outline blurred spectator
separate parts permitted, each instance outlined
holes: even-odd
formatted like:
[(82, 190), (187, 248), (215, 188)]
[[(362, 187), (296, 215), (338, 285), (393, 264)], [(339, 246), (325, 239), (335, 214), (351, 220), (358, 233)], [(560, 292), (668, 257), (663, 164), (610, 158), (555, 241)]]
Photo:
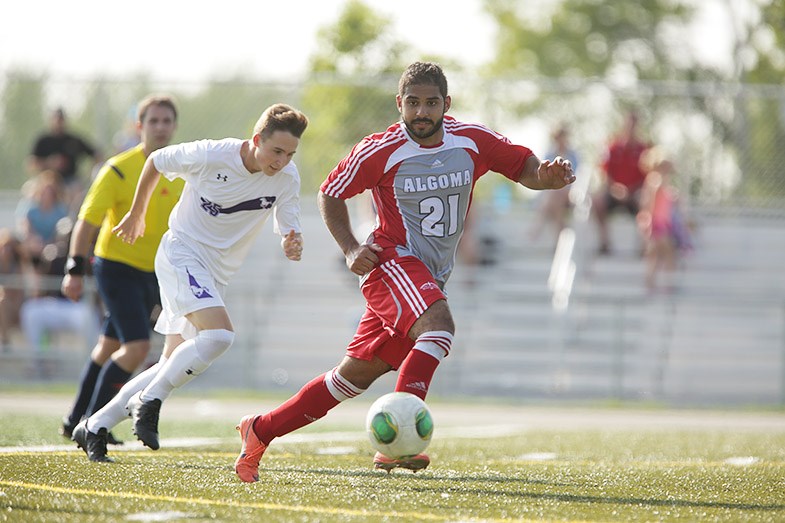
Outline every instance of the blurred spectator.
[(75, 302), (68, 299), (58, 289), (68, 255), (69, 241), (73, 223), (67, 216), (58, 222), (56, 239), (44, 247), (41, 253), (41, 259), (35, 274), (34, 295), (26, 299), (20, 309), (20, 320), (22, 329), (36, 357), (36, 371), (40, 377), (49, 377), (50, 366), (44, 357), (52, 334), (60, 332), (70, 332), (84, 338), (86, 342), (93, 344), (97, 341), (99, 328), (99, 312), (92, 302), (84, 301)]
[(656, 290), (658, 274), (662, 272), (668, 277), (663, 287), (671, 289), (673, 272), (677, 269), (681, 253), (692, 248), (691, 234), (686, 225), (686, 219), (678, 200), (678, 192), (671, 182), (674, 168), (672, 162), (665, 157), (661, 148), (655, 147), (645, 152), (641, 159), (641, 166), (647, 173), (641, 196), (640, 209), (637, 218), (638, 225), (645, 242), (645, 253), (646, 263), (645, 284), (650, 291)]
[(10, 348), (12, 328), (19, 326), (19, 311), (24, 299), (25, 291), (24, 287), (25, 275), (29, 273), (29, 266), (26, 254), (21, 243), (10, 228), (1, 228), (0, 233), (0, 282), (0, 340), (3, 352), (8, 352)]
[[(541, 202), (538, 215), (531, 230), (531, 239), (537, 239), (545, 226), (552, 226), (556, 239), (567, 223), (568, 216), (572, 207), (570, 192), (574, 186), (570, 185), (558, 190), (548, 191), (539, 195)], [(565, 124), (555, 130), (552, 135), (552, 144), (545, 158), (552, 158), (559, 156), (570, 161), (573, 168), (573, 172), (577, 173), (579, 160), (576, 151), (569, 145), (569, 133)]]
[(605, 177), (602, 187), (594, 197), (592, 206), (599, 228), (599, 254), (610, 254), (611, 246), (608, 227), (609, 214), (618, 208), (626, 210), (631, 216), (635, 217), (639, 211), (640, 201), (640, 193), (646, 176), (639, 166), (641, 156), (649, 146), (638, 137), (638, 114), (631, 110), (626, 116), (624, 125), (619, 136), (610, 143), (602, 167)]
[(38, 137), (33, 147), (30, 162), (33, 174), (46, 170), (53, 170), (61, 175), (65, 191), (65, 199), (69, 208), (76, 206), (80, 203), (84, 190), (84, 184), (79, 178), (78, 168), (80, 160), (84, 157), (92, 157), (94, 166), (98, 165), (102, 160), (98, 150), (90, 143), (81, 137), (67, 130), (66, 117), (62, 108), (58, 108), (51, 114), (49, 130)]
[(34, 263), (38, 263), (45, 245), (55, 242), (56, 238), (56, 225), (63, 218), (67, 217), (69, 213), (67, 207), (63, 201), (60, 175), (56, 172), (49, 169), (38, 174), (23, 187), (23, 193), (27, 193), (27, 197), (20, 202), (17, 208), (18, 223), (22, 242)]

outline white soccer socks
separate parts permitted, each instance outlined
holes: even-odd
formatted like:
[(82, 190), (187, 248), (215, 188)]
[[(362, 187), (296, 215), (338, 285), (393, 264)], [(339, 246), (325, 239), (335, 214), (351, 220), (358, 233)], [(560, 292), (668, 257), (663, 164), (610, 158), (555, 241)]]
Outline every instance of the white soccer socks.
[(234, 332), (223, 329), (201, 330), (196, 337), (186, 341), (176, 348), (165, 365), (161, 369), (150, 384), (145, 388), (140, 397), (144, 401), (149, 401), (155, 399), (166, 400), (175, 388), (181, 387), (203, 372), (232, 345), (235, 336)]
[(136, 393), (149, 385), (166, 362), (166, 358), (162, 355), (159, 361), (127, 382), (114, 397), (101, 409), (90, 416), (87, 422), (87, 430), (93, 433), (97, 433), (100, 428), (106, 428), (109, 432), (117, 425), (129, 416), (125, 407), (129, 399)]

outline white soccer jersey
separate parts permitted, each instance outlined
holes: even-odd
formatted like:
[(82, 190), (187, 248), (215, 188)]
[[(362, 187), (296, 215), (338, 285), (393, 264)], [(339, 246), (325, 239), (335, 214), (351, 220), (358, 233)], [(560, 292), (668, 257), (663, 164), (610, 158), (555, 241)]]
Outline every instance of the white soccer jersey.
[(272, 177), (261, 173), (251, 173), (245, 168), (240, 155), (243, 140), (232, 138), (220, 140), (204, 140), (168, 146), (152, 153), (153, 165), (168, 179), (183, 178), (186, 183), (182, 196), (170, 215), (169, 224), (171, 234), (189, 245), (199, 256), (218, 282), (225, 285), (241, 265), (260, 230), (272, 212), (274, 216), (274, 232), (284, 236), (291, 230), (301, 233), (299, 200), (300, 178), (295, 164), (291, 162)]

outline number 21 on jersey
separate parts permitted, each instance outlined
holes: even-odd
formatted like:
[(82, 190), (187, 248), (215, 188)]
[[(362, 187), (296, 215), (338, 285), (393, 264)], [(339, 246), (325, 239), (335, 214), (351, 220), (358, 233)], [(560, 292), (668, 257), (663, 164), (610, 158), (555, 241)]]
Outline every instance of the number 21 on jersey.
[(459, 226), (459, 210), (460, 194), (452, 194), (447, 197), (446, 201), (440, 197), (436, 196), (430, 196), (420, 201), (420, 213), (424, 216), (421, 221), (421, 228), (423, 236), (439, 237), (451, 236), (458, 232)]

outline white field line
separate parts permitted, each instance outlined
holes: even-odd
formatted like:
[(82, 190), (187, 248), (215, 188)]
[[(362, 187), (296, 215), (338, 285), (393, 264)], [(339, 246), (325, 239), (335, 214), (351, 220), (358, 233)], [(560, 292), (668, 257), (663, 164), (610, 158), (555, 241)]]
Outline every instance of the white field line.
[[(501, 437), (519, 433), (525, 428), (521, 425), (496, 425), (492, 426), (451, 427), (434, 430), (434, 435), (439, 437), (460, 438), (482, 438)], [(367, 439), (366, 433), (353, 431), (351, 432), (331, 432), (296, 434), (289, 434), (277, 439), (275, 444), (326, 443), (357, 442)], [(228, 443), (239, 443), (239, 438), (220, 438), (187, 437), (179, 438), (161, 439), (161, 448), (186, 448), (221, 445)], [(76, 447), (76, 443), (69, 444), (30, 446), (16, 446), (0, 447), (0, 454), (39, 452), (82, 451)], [(127, 441), (122, 445), (109, 447), (112, 452), (121, 451), (139, 451), (145, 448), (140, 441)]]

